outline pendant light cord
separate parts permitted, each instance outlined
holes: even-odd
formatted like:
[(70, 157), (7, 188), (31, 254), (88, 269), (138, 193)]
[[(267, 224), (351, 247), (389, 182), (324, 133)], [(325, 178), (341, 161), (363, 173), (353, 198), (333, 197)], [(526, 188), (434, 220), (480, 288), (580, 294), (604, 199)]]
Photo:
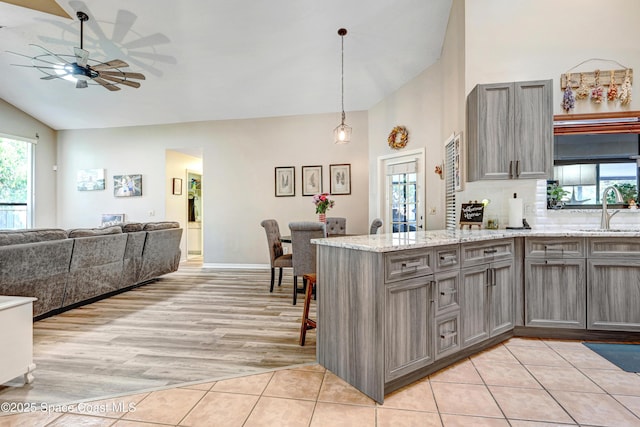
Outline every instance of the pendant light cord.
[(341, 37), (341, 104), (342, 110), (341, 123), (343, 126), (346, 118), (344, 108), (344, 36), (347, 32), (346, 29), (341, 29), (337, 31)]

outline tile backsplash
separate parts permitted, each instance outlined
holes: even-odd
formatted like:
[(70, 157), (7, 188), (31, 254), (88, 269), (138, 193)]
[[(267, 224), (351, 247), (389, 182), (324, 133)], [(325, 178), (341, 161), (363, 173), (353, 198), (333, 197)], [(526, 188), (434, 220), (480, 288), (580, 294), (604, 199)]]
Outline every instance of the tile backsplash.
[[(508, 222), (508, 199), (512, 198), (514, 193), (523, 200), (523, 214), (532, 228), (544, 229), (569, 228), (599, 228), (601, 216), (601, 209), (570, 209), (548, 210), (546, 206), (546, 180), (494, 180), (492, 181), (478, 181), (465, 183), (464, 191), (456, 193), (457, 204), (486, 199), (491, 200), (485, 209), (485, 226), (487, 218), (494, 218), (498, 220), (500, 228), (505, 228)], [(619, 228), (623, 226), (629, 228), (640, 228), (640, 210), (623, 209), (611, 218), (611, 229)]]

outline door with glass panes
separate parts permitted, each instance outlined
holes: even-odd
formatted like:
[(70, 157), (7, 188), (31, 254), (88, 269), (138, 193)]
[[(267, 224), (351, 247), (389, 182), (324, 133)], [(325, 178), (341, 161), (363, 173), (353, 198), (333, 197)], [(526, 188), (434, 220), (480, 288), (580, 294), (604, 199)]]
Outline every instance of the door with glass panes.
[(395, 233), (422, 230), (424, 225), (424, 209), (423, 205), (424, 191), (424, 178), (422, 162), (419, 156), (405, 156), (385, 160), (386, 181), (385, 192), (385, 229)]

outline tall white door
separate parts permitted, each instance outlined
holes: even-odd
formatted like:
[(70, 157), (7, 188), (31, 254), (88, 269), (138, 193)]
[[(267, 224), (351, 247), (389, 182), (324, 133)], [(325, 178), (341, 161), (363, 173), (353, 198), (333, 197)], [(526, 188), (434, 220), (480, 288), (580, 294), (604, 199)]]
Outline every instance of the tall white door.
[(384, 180), (384, 200), (383, 219), (385, 232), (397, 232), (416, 231), (424, 229), (424, 201), (425, 197), (424, 174), (424, 155), (420, 153), (388, 157), (383, 160)]

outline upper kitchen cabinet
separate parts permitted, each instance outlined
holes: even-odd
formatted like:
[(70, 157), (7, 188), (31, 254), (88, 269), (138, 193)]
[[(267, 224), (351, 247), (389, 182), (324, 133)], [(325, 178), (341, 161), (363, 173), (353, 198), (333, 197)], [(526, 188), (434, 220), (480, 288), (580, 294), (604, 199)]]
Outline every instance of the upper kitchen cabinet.
[(467, 97), (467, 173), (468, 181), (491, 179), (546, 179), (552, 177), (553, 169), (553, 129), (552, 80), (488, 84), (477, 85)]

